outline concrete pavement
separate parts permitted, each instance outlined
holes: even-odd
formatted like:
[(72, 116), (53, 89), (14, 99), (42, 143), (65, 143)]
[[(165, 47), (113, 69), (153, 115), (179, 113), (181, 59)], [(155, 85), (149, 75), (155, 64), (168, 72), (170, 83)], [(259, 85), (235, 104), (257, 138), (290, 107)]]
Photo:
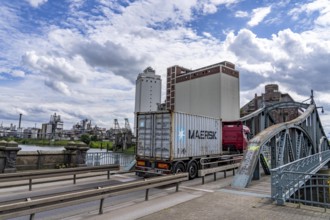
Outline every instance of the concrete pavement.
[(243, 220), (258, 219), (273, 220), (281, 219), (285, 220), (322, 219), (330, 220), (330, 212), (324, 212), (324, 209), (317, 208), (313, 208), (305, 206), (297, 208), (299, 206), (292, 204), (288, 204), (285, 206), (280, 206), (274, 205), (270, 198), (262, 198), (247, 194), (238, 194), (231, 192), (221, 190), (213, 193), (208, 193), (200, 197), (163, 210), (158, 212), (138, 219), (143, 220), (157, 220), (180, 219), (180, 220), (187, 219), (191, 220), (198, 219), (213, 219), (234, 220), (239, 219)]

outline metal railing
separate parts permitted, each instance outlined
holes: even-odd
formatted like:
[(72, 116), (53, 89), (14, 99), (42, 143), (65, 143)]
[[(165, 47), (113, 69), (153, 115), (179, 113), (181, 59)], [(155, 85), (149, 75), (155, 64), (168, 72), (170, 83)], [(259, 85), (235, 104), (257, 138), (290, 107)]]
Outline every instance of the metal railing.
[[(314, 174), (319, 170), (327, 164), (330, 160), (330, 150), (315, 154), (308, 157), (300, 159), (296, 161), (272, 170), (271, 171), (271, 190), (272, 198), (276, 201), (278, 205), (283, 205), (287, 201), (300, 201), (301, 197), (300, 195), (302, 189), (306, 189), (308, 182), (313, 183), (309, 187), (316, 188), (316, 189), (325, 187), (325, 185), (322, 181), (327, 176), (323, 175), (321, 176)], [(316, 182), (321, 181), (319, 186), (313, 185), (316, 179), (314, 178), (318, 178)], [(317, 200), (316, 203), (314, 200), (313, 204), (317, 204), (321, 201)], [(299, 199), (296, 199), (296, 193), (298, 193)], [(294, 199), (291, 199), (293, 195)], [(305, 199), (302, 200), (305, 201)]]
[(125, 167), (129, 165), (135, 158), (135, 155), (129, 155), (120, 153), (106, 152), (91, 152), (86, 154), (86, 162), (87, 166), (98, 166), (102, 165), (117, 164), (121, 166), (119, 167)]
[[(79, 174), (84, 174), (92, 172), (107, 172), (107, 177), (109, 180), (110, 176), (110, 171), (115, 171), (119, 170), (119, 168), (118, 164), (115, 164), (111, 165), (106, 165), (94, 167), (78, 167), (74, 168), (56, 169), (51, 170), (31, 171), (24, 172), (10, 173), (0, 174), (0, 183), (7, 182), (12, 185), (14, 181), (15, 182), (21, 182), (28, 179), (29, 191), (32, 191), (32, 186), (33, 182), (32, 181), (36, 179), (46, 179), (56, 177), (62, 177), (70, 175), (73, 175), (72, 180), (73, 180), (73, 184), (76, 184), (77, 176)], [(67, 180), (67, 178), (61, 178), (56, 180), (56, 181)], [(50, 180), (46, 182), (51, 182), (55, 180)]]
[(36, 213), (80, 204), (92, 201), (100, 200), (99, 210), (99, 214), (103, 214), (103, 205), (105, 199), (111, 196), (120, 195), (141, 190), (146, 190), (145, 196), (145, 200), (148, 200), (149, 196), (149, 189), (170, 184), (176, 184), (176, 193), (179, 189), (179, 183), (188, 180), (188, 176), (187, 173), (178, 174), (165, 176), (139, 180), (118, 185), (94, 188), (92, 189), (85, 189), (78, 192), (67, 192), (60, 194), (50, 194), (40, 198), (40, 196), (32, 197), (20, 202), (15, 201), (11, 203), (0, 204), (0, 219), (5, 219), (28, 215), (30, 215), (30, 219), (34, 219)]
[[(223, 172), (224, 174), (224, 178), (228, 177), (226, 173), (228, 170), (232, 170), (233, 174), (234, 177), (235, 175), (235, 169), (237, 169), (240, 165), (243, 156), (242, 154), (238, 154), (236, 155), (228, 155), (220, 157), (211, 157), (203, 158), (200, 160), (201, 168), (198, 172), (198, 176), (203, 178), (202, 179), (202, 184), (206, 183), (205, 182), (205, 176), (209, 174), (213, 174), (214, 178), (215, 182), (217, 178), (217, 172)], [(221, 160), (211, 160), (214, 159), (218, 159), (221, 158)]]
[(292, 193), (286, 193), (284, 197), (277, 199), (278, 204), (283, 205), (283, 201), (288, 202), (320, 207), (326, 208), (330, 208), (330, 192), (329, 194), (330, 186), (330, 175), (321, 174), (303, 173), (299, 173), (283, 172), (282, 177), (286, 182), (290, 182), (290, 186), (283, 187), (283, 188), (279, 190), (287, 191)]

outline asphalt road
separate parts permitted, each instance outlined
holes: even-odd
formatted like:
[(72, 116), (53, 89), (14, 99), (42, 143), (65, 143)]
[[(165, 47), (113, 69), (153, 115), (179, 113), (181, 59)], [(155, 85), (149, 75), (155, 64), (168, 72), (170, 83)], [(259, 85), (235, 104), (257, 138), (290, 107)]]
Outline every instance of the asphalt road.
[[(34, 219), (64, 219), (68, 220), (89, 219), (134, 219), (142, 217), (181, 203), (201, 196), (208, 192), (212, 192), (214, 188), (218, 188), (220, 184), (227, 185), (231, 182), (230, 178), (224, 179), (220, 181), (213, 182), (213, 175), (206, 178), (206, 184), (201, 186), (201, 179), (198, 178), (194, 180), (185, 182), (180, 185), (180, 192), (176, 193), (174, 186), (162, 187), (149, 190), (149, 199), (155, 202), (147, 207), (144, 206), (149, 203), (144, 202), (145, 194), (145, 190), (139, 191), (117, 196), (107, 198), (104, 202), (104, 215), (98, 215), (99, 201), (84, 203), (79, 205), (62, 208), (36, 214)], [(72, 181), (56, 182), (32, 186), (34, 191), (30, 192), (27, 190), (27, 186), (23, 186), (4, 189), (0, 189), (0, 202), (16, 199), (25, 199), (30, 197), (39, 196), (50, 193), (57, 193), (83, 189), (114, 185), (139, 179), (134, 173), (122, 175), (115, 175), (111, 176), (110, 180), (106, 180), (105, 176), (79, 180), (76, 185), (72, 185)], [(23, 217), (13, 218), (16, 220), (22, 220), (29, 219), (29, 215)], [(220, 172), (218, 177), (221, 178)]]

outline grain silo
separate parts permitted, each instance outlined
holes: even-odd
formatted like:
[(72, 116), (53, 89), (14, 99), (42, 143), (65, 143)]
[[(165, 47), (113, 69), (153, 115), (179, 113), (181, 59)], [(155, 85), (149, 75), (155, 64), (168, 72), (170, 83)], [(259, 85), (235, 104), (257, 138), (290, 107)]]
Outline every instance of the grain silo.
[(177, 65), (167, 68), (166, 108), (176, 112), (182, 112), (191, 114), (207, 116), (221, 119), (224, 121), (230, 121), (239, 119), (239, 72), (235, 69), (235, 65), (227, 61), (219, 63), (193, 70), (188, 69)]

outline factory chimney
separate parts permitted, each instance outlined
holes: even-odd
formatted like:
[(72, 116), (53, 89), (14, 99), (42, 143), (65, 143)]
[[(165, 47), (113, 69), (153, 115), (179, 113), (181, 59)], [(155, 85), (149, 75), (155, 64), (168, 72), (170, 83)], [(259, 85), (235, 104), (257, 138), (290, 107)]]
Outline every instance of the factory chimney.
[(19, 123), (18, 127), (20, 130), (21, 126), (22, 114), (20, 112), (19, 117)]

